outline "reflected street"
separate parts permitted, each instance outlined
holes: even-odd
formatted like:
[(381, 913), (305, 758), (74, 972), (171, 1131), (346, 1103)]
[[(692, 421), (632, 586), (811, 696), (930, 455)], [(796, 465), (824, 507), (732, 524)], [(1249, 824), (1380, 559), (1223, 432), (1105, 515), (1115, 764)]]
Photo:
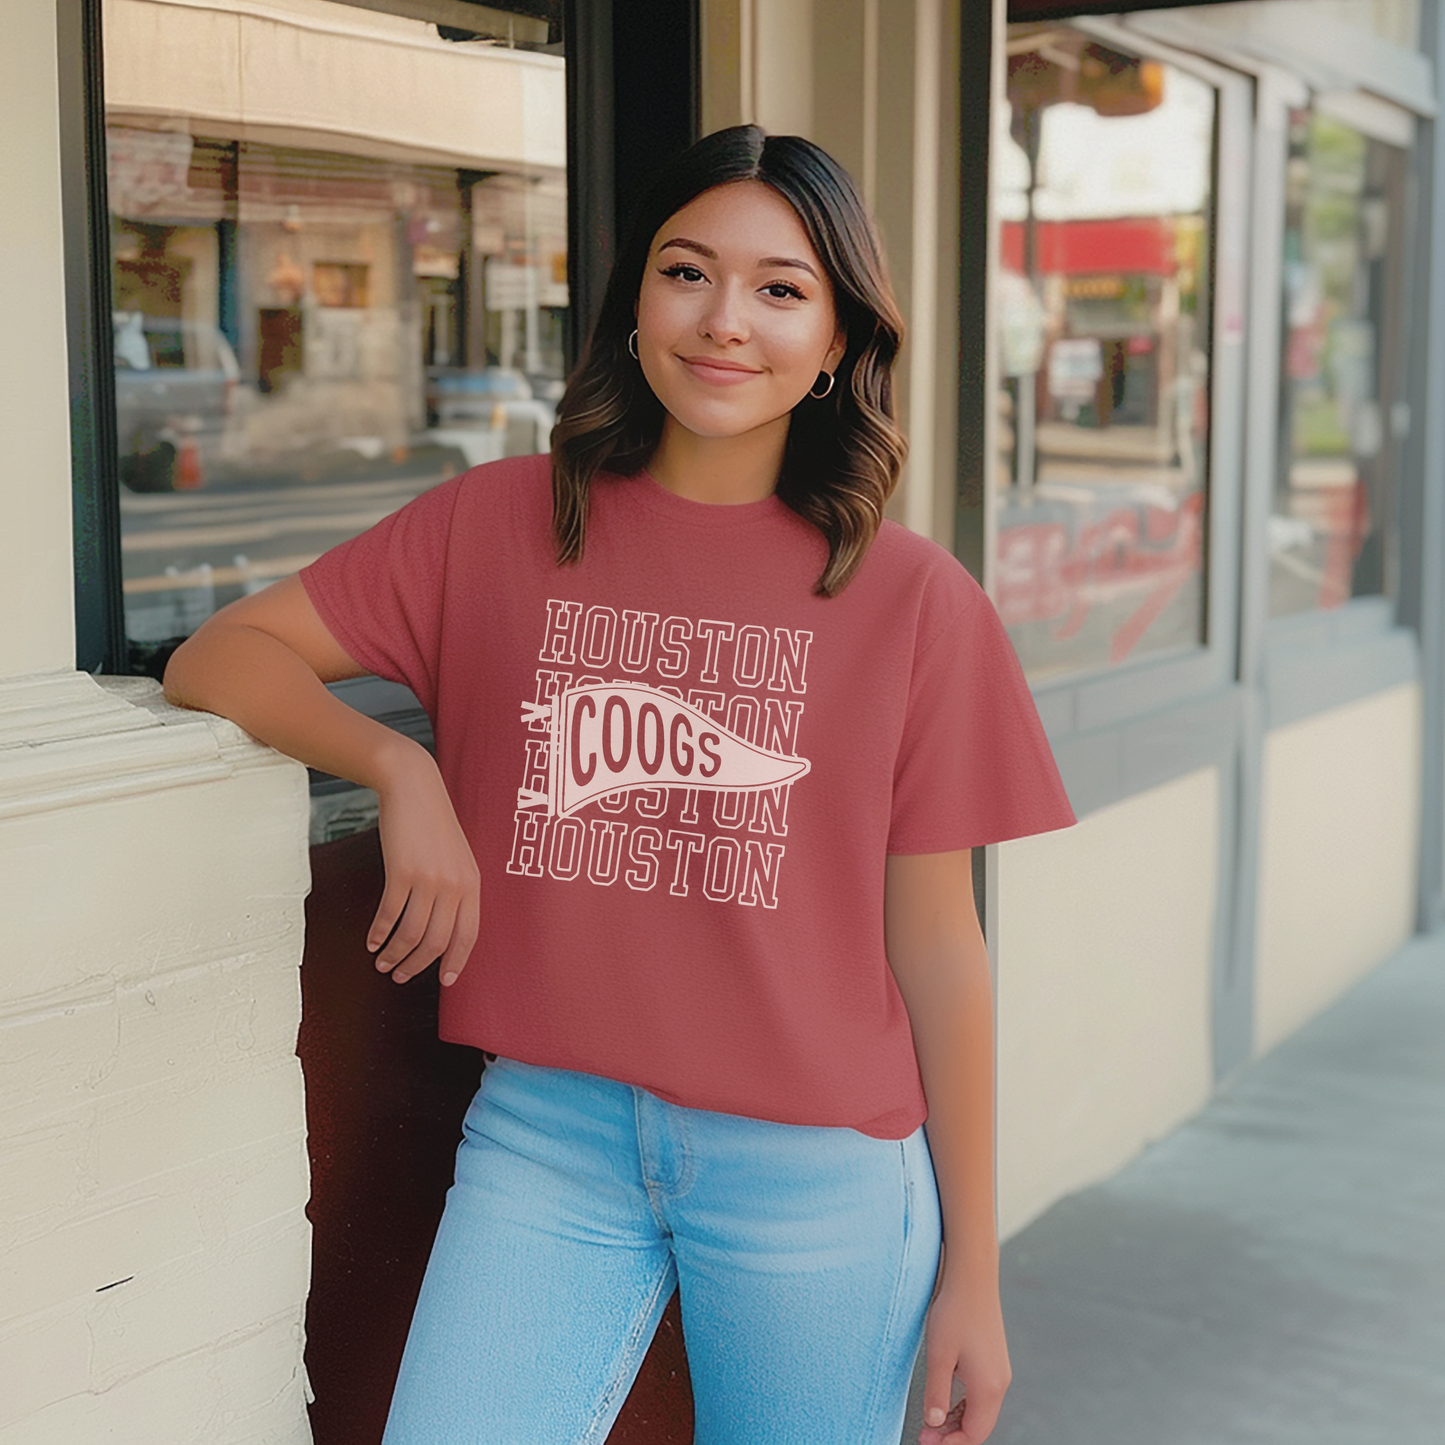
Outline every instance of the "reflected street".
[(309, 479), (300, 471), (219, 477), (200, 491), (140, 495), (122, 492), (121, 524), (127, 630), (133, 641), (155, 643), (187, 635), (219, 606), (295, 572), (329, 548), (367, 528), (423, 492), (465, 469), (465, 460), (452, 448), (427, 446), (398, 461), (382, 460), (334, 470), (329, 479)]

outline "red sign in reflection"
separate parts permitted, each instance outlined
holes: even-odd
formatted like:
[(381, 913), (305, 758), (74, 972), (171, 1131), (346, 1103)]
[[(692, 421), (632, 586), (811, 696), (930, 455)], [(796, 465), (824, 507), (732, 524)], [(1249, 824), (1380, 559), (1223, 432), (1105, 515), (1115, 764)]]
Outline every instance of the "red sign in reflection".
[(1177, 508), (1147, 504), (1119, 507), (1075, 529), (1060, 519), (1002, 527), (999, 534), (995, 605), (1006, 626), (1054, 621), (1053, 636), (1060, 642), (1079, 634), (1094, 607), (1138, 596), (1137, 604), (1109, 636), (1109, 661), (1115, 664), (1127, 658), (1157, 618), (1202, 567), (1203, 493), (1187, 496)]
[[(1179, 269), (1177, 246), (1177, 223), (1174, 217), (1147, 216), (1106, 219), (1080, 219), (1060, 221), (1036, 220), (1033, 224), (1037, 274), (1067, 275), (1114, 274), (1174, 276)], [(1024, 222), (1006, 220), (1001, 227), (1001, 258), (1005, 268), (1024, 274)]]

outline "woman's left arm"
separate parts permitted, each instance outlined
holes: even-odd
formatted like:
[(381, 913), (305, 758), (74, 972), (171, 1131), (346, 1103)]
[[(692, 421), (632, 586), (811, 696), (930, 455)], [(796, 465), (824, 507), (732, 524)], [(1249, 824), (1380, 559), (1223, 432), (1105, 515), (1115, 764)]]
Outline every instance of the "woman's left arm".
[[(994, 1187), (994, 1026), (989, 960), (974, 906), (970, 849), (947, 853), (887, 857), (885, 923), (887, 955), (908, 1012), (928, 1109), (926, 1128), (942, 1206), (944, 1253), (937, 1287), (928, 1315), (925, 1339), (926, 1375), (922, 1445), (978, 1445), (991, 1434), (1011, 1375), (998, 1292), (998, 1250)], [(966, 1401), (949, 1410), (954, 1375), (966, 1387)]]

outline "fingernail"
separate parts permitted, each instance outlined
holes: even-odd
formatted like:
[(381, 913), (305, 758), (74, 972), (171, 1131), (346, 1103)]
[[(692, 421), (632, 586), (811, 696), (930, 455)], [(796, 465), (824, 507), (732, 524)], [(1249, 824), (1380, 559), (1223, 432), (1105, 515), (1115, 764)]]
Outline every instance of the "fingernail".
[(945, 1416), (945, 1412), (935, 1406), (927, 1412), (927, 1423), (932, 1426), (940, 1426), (944, 1422)]
[(454, 973), (446, 973), (441, 976), (441, 983), (443, 987), (452, 985), (456, 980), (458, 975)]

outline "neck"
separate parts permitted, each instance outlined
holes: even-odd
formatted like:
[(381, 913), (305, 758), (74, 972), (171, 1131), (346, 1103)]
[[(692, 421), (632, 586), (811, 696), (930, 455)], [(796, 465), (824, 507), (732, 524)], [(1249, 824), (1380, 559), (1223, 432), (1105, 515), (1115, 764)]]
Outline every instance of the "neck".
[(785, 416), (772, 423), (737, 436), (719, 438), (703, 437), (684, 429), (669, 415), (648, 469), (653, 478), (665, 488), (686, 499), (712, 504), (733, 505), (757, 501), (773, 494), (780, 474), (790, 417)]

